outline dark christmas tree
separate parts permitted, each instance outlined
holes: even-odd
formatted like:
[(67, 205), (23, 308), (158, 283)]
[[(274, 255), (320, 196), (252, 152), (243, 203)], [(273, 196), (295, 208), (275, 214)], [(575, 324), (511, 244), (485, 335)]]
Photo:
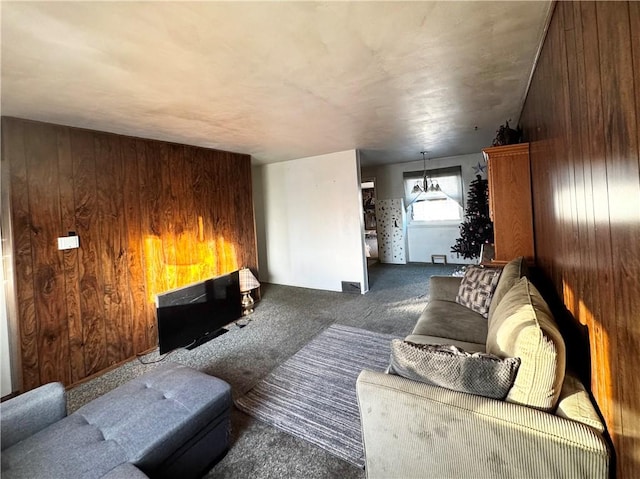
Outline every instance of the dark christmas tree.
[(457, 253), (467, 259), (475, 258), (480, 256), (481, 248), (482, 243), (493, 243), (493, 224), (490, 219), (488, 201), (488, 181), (477, 175), (475, 180), (471, 182), (467, 202), (467, 208), (465, 214), (465, 220), (460, 226), (460, 238), (456, 239), (456, 244), (452, 247), (451, 251)]

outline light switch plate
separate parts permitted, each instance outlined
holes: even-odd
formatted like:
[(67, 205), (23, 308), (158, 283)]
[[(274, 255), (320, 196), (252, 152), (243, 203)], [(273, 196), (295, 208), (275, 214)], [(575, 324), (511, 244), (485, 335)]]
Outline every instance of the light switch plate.
[(66, 236), (64, 237), (58, 237), (58, 249), (63, 250), (79, 248), (79, 236)]

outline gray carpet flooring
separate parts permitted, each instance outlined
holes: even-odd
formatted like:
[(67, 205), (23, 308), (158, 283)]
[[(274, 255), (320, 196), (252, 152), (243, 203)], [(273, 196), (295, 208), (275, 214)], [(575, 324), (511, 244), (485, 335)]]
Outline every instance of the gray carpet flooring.
[[(257, 303), (251, 319), (245, 327), (231, 325), (228, 332), (193, 350), (177, 350), (164, 359), (187, 365), (223, 379), (231, 385), (234, 399), (243, 396), (261, 380), (331, 324), (340, 324), (397, 336), (408, 335), (428, 300), (428, 278), (432, 275), (449, 275), (459, 268), (454, 265), (409, 264), (405, 265), (383, 265), (378, 263), (369, 267), (370, 290), (366, 295), (332, 292), (277, 285), (262, 284), (262, 301)], [(234, 408), (232, 415), (232, 429), (231, 448), (225, 458), (208, 473), (207, 478), (325, 478), (332, 477), (364, 479), (364, 471), (324, 450), (256, 419)], [(68, 396), (68, 408), (70, 412), (130, 379), (156, 367), (158, 364), (142, 364), (140, 360), (150, 362), (158, 359), (157, 351), (119, 367), (70, 390)]]

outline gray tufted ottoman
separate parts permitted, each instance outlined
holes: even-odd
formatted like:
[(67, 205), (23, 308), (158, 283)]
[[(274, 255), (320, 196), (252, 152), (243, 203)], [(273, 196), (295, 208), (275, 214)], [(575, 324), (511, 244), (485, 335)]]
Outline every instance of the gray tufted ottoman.
[[(225, 454), (228, 448), (231, 401), (230, 387), (226, 382), (190, 368), (174, 364), (167, 364), (128, 382), (87, 404), (71, 415), (62, 418), (33, 434), (10, 445), (2, 444), (2, 478), (94, 478), (145, 477), (169, 478), (178, 477), (182, 479), (199, 477)], [(11, 439), (11, 429), (25, 423), (26, 419), (14, 414), (10, 405), (5, 403), (2, 408), (2, 433)], [(24, 403), (29, 402), (28, 395), (36, 390), (17, 397), (18, 402), (24, 395)]]

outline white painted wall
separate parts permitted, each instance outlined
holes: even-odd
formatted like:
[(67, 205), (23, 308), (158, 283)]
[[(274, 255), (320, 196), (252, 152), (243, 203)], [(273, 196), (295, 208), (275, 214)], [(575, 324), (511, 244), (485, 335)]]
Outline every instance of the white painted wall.
[(364, 241), (359, 159), (356, 149), (341, 152), (257, 166), (253, 167), (253, 187), (258, 247), (260, 280), (271, 283), (335, 291), (342, 291), (341, 281), (360, 282), (362, 294), (368, 290)]
[[(409, 224), (407, 228), (408, 262), (431, 262), (431, 254), (446, 254), (449, 263), (465, 264), (476, 263), (477, 259), (467, 260), (451, 252), (451, 248), (459, 236), (459, 229), (460, 223), (444, 223), (436, 226), (414, 225)], [(411, 171), (423, 171), (423, 160), (414, 161), (366, 168), (362, 169), (362, 177), (376, 177), (376, 191), (378, 199), (404, 198), (403, 173)], [(432, 169), (453, 166), (461, 166), (464, 194), (464, 206), (466, 207), (469, 185), (475, 178), (476, 174), (473, 168), (479, 163), (484, 166), (484, 160), (481, 153), (427, 160), (426, 169)], [(486, 172), (481, 176), (486, 179)]]

